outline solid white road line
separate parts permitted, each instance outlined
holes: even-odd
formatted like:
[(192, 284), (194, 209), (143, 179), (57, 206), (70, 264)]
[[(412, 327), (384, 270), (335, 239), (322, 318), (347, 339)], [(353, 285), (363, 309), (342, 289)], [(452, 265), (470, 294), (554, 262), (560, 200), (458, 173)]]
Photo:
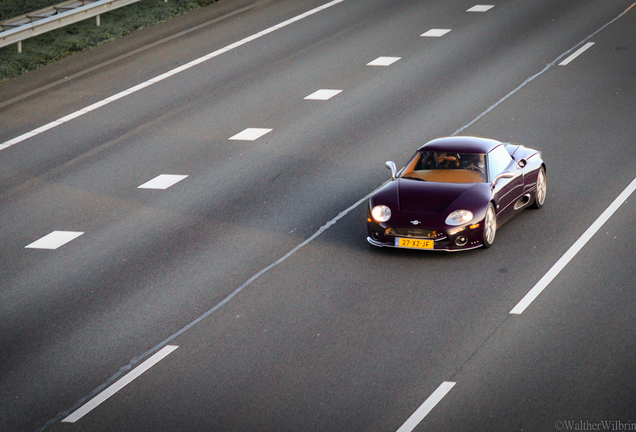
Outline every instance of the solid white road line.
[(453, 382), (443, 382), (410, 417), (396, 432), (411, 432), (430, 412), (443, 398), (453, 387), (457, 383)]
[(208, 60), (218, 56), (287, 26), (333, 6), (342, 2), (345, 0), (334, 0), (328, 3), (285, 21), (262, 31), (190, 62), (117, 94), (109, 97), (105, 99), (30, 132), (24, 134), (0, 144), (0, 151), (10, 147), (32, 137), (45, 130), (50, 129), (89, 112), (118, 99), (131, 94), (141, 89), (156, 83)]
[(39, 93), (44, 92), (61, 84), (99, 70), (114, 63), (120, 62), (126, 59), (137, 56), (141, 53), (173, 40), (179, 38), (215, 24), (242, 13), (248, 11), (258, 5), (252, 4), (245, 7), (233, 10), (233, 11), (182, 31), (161, 39), (149, 44), (145, 44), (139, 48), (125, 53), (125, 54), (112, 58), (107, 61), (96, 64), (94, 66), (87, 68), (58, 80), (19, 95), (11, 99), (0, 102), (0, 108), (4, 107)]
[(95, 397), (68, 416), (61, 421), (63, 422), (74, 423), (112, 396), (135, 379), (145, 372), (164, 358), (178, 348), (178, 346), (172, 345), (168, 345), (120, 379)]
[(41, 249), (47, 249), (54, 250), (71, 241), (83, 234), (83, 232), (65, 231), (53, 231), (53, 232), (26, 246), (24, 248)]
[(593, 45), (594, 45), (594, 42), (588, 42), (564, 60), (558, 64), (560, 65), (558, 66), (564, 66), (568, 64), (588, 49)]
[(510, 314), (521, 314), (539, 295), (549, 284), (577, 254), (594, 235), (620, 207), (636, 189), (636, 177), (630, 184), (599, 217), (569, 249), (522, 299), (510, 312)]
[(440, 37), (446, 34), (452, 30), (450, 29), (432, 29), (420, 35), (422, 37)]
[(159, 189), (164, 190), (172, 186), (182, 180), (188, 177), (187, 175), (179, 175), (161, 174), (153, 179), (137, 187), (143, 189)]

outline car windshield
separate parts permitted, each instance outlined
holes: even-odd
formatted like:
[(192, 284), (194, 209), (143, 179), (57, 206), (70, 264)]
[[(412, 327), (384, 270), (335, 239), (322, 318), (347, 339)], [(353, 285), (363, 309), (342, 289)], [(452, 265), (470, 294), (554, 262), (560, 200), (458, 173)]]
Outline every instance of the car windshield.
[(447, 152), (418, 151), (414, 156), (407, 164), (401, 173), (400, 178), (404, 178), (443, 183), (481, 183), (486, 182), (486, 155), (465, 153)]

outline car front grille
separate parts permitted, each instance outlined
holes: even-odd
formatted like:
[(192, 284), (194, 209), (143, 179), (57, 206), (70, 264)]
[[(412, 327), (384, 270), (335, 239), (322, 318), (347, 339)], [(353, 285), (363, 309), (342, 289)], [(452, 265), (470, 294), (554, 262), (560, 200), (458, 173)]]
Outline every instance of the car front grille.
[(437, 231), (423, 228), (407, 227), (392, 227), (386, 229), (385, 234), (389, 236), (399, 237), (418, 238), (431, 239), (435, 240), (440, 238), (445, 237), (445, 234)]

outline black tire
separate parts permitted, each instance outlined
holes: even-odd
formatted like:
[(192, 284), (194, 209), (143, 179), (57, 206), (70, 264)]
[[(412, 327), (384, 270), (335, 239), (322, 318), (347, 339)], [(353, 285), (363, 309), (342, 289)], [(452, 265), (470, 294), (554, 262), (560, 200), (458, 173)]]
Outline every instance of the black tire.
[(487, 248), (491, 247), (494, 242), (496, 234), (497, 226), (497, 217), (494, 206), (490, 203), (487, 210), (483, 221), (484, 225), (483, 230), (483, 247)]
[(538, 174), (536, 187), (533, 206), (534, 208), (539, 209), (543, 207), (545, 203), (545, 200), (547, 196), (547, 178), (544, 167), (541, 167)]

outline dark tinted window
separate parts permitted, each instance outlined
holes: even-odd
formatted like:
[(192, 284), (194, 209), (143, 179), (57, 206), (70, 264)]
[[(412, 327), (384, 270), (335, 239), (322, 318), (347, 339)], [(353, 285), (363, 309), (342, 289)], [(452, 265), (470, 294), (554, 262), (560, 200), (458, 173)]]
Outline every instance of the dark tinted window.
[(447, 183), (480, 183), (486, 181), (486, 154), (474, 154), (450, 152), (430, 152), (422, 151), (417, 153), (407, 164), (399, 177), (425, 181)]

